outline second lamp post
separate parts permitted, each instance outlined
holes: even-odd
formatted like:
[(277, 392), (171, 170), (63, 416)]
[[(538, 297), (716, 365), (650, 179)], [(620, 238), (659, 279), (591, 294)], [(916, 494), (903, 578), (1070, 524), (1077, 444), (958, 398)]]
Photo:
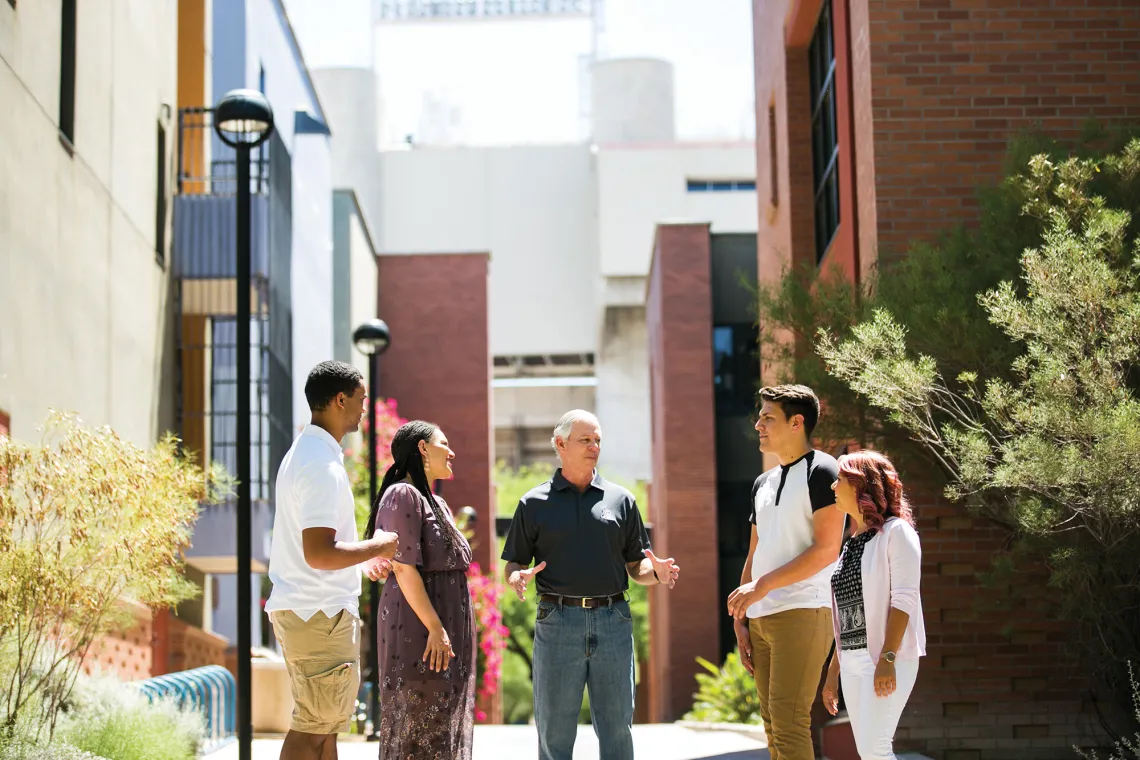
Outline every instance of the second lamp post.
[[(374, 505), (377, 496), (378, 484), (377, 462), (376, 407), (379, 396), (378, 358), (390, 345), (389, 327), (382, 319), (371, 319), (359, 325), (353, 333), (353, 342), (358, 351), (369, 357), (369, 374), (368, 397), (369, 505)], [(379, 728), (379, 674), (377, 644), (379, 597), (379, 583), (370, 580), (369, 593), (369, 618), (371, 625), (371, 634), (369, 662), (371, 684), (369, 704), (373, 725), (372, 733), (368, 737), (369, 742), (377, 740)]]

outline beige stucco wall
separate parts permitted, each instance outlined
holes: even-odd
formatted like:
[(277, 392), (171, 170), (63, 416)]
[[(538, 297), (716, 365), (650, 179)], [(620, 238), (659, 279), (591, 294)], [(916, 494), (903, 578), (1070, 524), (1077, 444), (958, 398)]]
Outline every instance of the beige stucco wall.
[(173, 424), (173, 348), (168, 271), (155, 256), (158, 122), (167, 114), (168, 150), (172, 154), (177, 124), (167, 108), (175, 105), (177, 0), (118, 0), (78, 4), (74, 152), (68, 150), (59, 137), (60, 8), (58, 3), (0, 2), (0, 408), (11, 415), (12, 436), (32, 439), (50, 408), (75, 411), (91, 424), (110, 424), (128, 439), (144, 445)]

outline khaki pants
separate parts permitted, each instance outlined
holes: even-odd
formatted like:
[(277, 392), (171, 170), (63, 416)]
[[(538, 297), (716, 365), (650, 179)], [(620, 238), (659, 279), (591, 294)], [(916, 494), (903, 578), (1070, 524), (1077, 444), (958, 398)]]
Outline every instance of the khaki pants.
[(270, 617), (276, 637), (282, 648), (291, 683), (294, 706), (291, 722), (291, 730), (308, 734), (326, 735), (348, 730), (360, 683), (359, 658), (359, 620), (344, 609), (331, 618), (319, 611), (306, 621), (289, 610), (273, 612)]
[(830, 608), (794, 609), (748, 620), (755, 682), (758, 690), (761, 714), (772, 760), (811, 760), (815, 758), (811, 734), (811, 710), (821, 678), (822, 670), (834, 638)]

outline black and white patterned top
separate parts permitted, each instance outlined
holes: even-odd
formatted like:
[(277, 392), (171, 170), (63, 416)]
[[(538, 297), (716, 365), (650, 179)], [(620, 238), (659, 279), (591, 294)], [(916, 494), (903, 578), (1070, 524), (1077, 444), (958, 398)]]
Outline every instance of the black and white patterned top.
[(864, 607), (862, 573), (862, 558), (865, 547), (874, 534), (869, 530), (852, 537), (847, 541), (841, 553), (831, 582), (839, 617), (840, 645), (843, 651), (867, 648), (866, 619)]

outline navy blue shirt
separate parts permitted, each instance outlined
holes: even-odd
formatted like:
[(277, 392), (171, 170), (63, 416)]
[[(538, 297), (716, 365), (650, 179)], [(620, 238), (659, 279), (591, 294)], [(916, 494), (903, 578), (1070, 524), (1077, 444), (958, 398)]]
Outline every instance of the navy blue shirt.
[(539, 593), (583, 597), (605, 596), (623, 593), (628, 587), (627, 562), (641, 562), (650, 543), (634, 497), (629, 491), (602, 478), (596, 472), (590, 485), (582, 492), (566, 480), (559, 468), (552, 479), (530, 491), (520, 500), (505, 543), (501, 559), (524, 566), (546, 561), (547, 567), (533, 577)]

